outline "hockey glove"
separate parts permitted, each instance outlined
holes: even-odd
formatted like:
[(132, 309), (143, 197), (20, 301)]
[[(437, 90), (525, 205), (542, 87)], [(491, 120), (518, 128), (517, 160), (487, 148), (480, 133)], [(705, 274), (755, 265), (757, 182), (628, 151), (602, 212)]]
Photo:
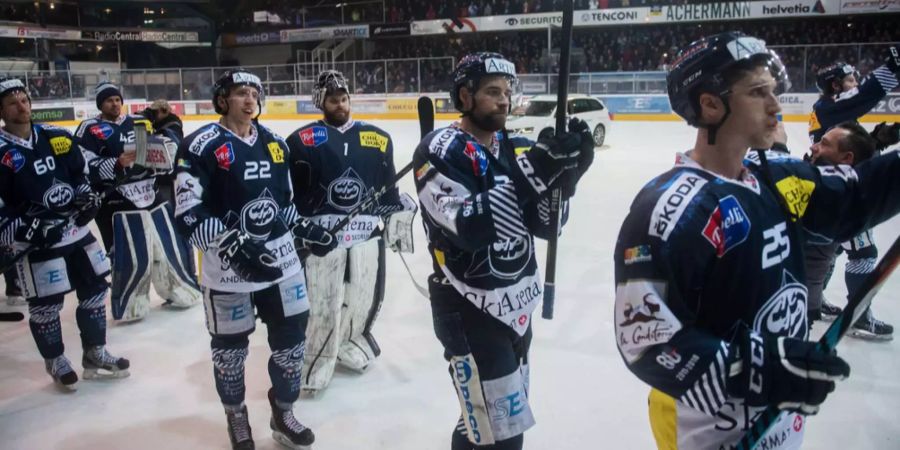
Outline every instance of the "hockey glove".
[(889, 70), (895, 74), (895, 76), (900, 77), (900, 46), (894, 45), (890, 47), (889, 46), (887, 54), (885, 58), (885, 64)]
[(765, 406), (774, 405), (779, 409), (793, 411), (808, 415), (816, 414), (827, 395), (835, 389), (835, 383), (849, 376), (850, 369), (847, 363), (833, 352), (827, 353), (821, 350), (817, 343), (798, 339), (759, 334), (744, 327), (738, 331), (731, 345), (729, 360), (730, 373), (726, 385), (729, 394), (742, 399), (750, 406)]
[(82, 227), (87, 225), (97, 216), (102, 200), (101, 196), (97, 193), (93, 191), (79, 192), (75, 197), (74, 202), (77, 211), (74, 222), (76, 226)]
[(36, 247), (41, 248), (49, 247), (59, 242), (62, 238), (66, 222), (62, 221), (57, 223), (38, 218), (32, 218), (30, 219), (24, 219), (25, 223), (16, 230), (15, 236), (15, 240), (21, 242), (26, 242)]
[(888, 125), (884, 122), (878, 123), (869, 135), (877, 141), (876, 150), (881, 151), (900, 142), (900, 123), (896, 122), (891, 125)]
[(565, 174), (565, 181), (562, 186), (564, 199), (571, 198), (575, 193), (577, 183), (592, 164), (594, 159), (594, 141), (588, 124), (582, 120), (577, 118), (572, 118), (568, 124), (568, 129), (570, 133), (574, 133), (579, 135), (581, 140), (580, 150), (576, 169)]
[(226, 267), (230, 266), (233, 271), (246, 281), (259, 283), (274, 281), (282, 277), (283, 273), (281, 269), (277, 267), (277, 260), (265, 247), (263, 243), (254, 241), (246, 234), (235, 229), (223, 233), (218, 239), (218, 255)]
[(337, 247), (337, 240), (329, 231), (307, 219), (300, 218), (291, 229), (293, 236), (301, 241), (303, 247), (309, 248), (310, 252), (319, 257), (324, 256), (332, 250)]
[(582, 138), (580, 133), (567, 132), (549, 139), (542, 139), (529, 150), (516, 157), (516, 166), (519, 170), (513, 170), (516, 189), (519, 193), (532, 198), (539, 198), (548, 194), (558, 183), (562, 174), (567, 170), (577, 167), (582, 145)]

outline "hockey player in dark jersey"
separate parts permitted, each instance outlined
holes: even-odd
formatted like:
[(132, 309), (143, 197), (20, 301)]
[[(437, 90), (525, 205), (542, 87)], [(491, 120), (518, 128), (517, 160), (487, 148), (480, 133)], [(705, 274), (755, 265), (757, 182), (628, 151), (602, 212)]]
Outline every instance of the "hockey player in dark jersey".
[(106, 349), (106, 315), (104, 303), (108, 287), (105, 277), (109, 272), (109, 264), (104, 251), (92, 235), (87, 225), (97, 213), (101, 197), (91, 189), (84, 175), (84, 161), (69, 132), (64, 129), (31, 123), (31, 103), (25, 86), (19, 79), (0, 79), (0, 118), (5, 124), (0, 133), (0, 209), (3, 213), (0, 244), (13, 247), (16, 252), (29, 252), (16, 266), (22, 290), (28, 301), (29, 325), (40, 354), (45, 360), (45, 369), (57, 384), (70, 390), (75, 390), (78, 378), (65, 354), (59, 314), (66, 294), (75, 290), (78, 301), (75, 317), (81, 334), (83, 375), (86, 379), (128, 376), (129, 360), (112, 356)]
[(543, 288), (534, 250), (534, 236), (546, 239), (556, 230), (549, 218), (549, 193), (557, 186), (565, 186), (566, 199), (574, 193), (574, 185), (593, 160), (593, 142), (587, 124), (575, 118), (569, 123), (568, 132), (536, 144), (522, 137), (508, 137), (504, 127), (510, 110), (512, 94), (518, 84), (513, 63), (496, 53), (475, 53), (462, 58), (453, 73), (454, 86), (450, 96), (456, 109), (463, 113), (461, 121), (428, 134), (414, 152), (415, 181), (434, 271), (428, 281), (435, 332), (442, 346), (462, 409), (450, 443), (453, 450), (489, 449), (504, 450), (523, 448), (524, 432), (535, 424), (528, 397), (529, 353), (531, 338), (531, 315), (542, 297)]
[(693, 149), (678, 155), (675, 167), (649, 182), (636, 197), (620, 231), (614, 255), (616, 291), (614, 314), (616, 343), (629, 370), (652, 387), (649, 400), (651, 427), (659, 448), (726, 449), (742, 437), (762, 408), (772, 405), (785, 410), (761, 440), (765, 449), (799, 449), (805, 426), (804, 415), (815, 414), (836, 383), (849, 375), (849, 365), (835, 354), (822, 352), (816, 343), (807, 341), (806, 291), (801, 243), (811, 240), (844, 241), (900, 212), (900, 159), (897, 154), (876, 157), (853, 168), (848, 166), (820, 167), (772, 152), (760, 152), (755, 159), (744, 159), (748, 148), (771, 148), (778, 123), (778, 86), (787, 83), (784, 66), (762, 41), (739, 33), (724, 33), (696, 41), (681, 51), (666, 78), (672, 109), (698, 130)]
[[(886, 147), (897, 143), (897, 140), (881, 142), (872, 137), (856, 122), (850, 121), (838, 125), (827, 132), (820, 141), (811, 147), (813, 163), (825, 166), (836, 165), (847, 165), (852, 166), (869, 159)], [(849, 298), (853, 297), (860, 288), (866, 277), (874, 270), (877, 260), (878, 252), (874, 242), (872, 230), (867, 230), (848, 241), (841, 244), (842, 249), (847, 252), (847, 263), (845, 269), (845, 280)], [(870, 307), (851, 328), (848, 335), (873, 340), (892, 340), (893, 327), (875, 318)], [(833, 262), (835, 253), (832, 249), (829, 261)], [(833, 306), (829, 307), (840, 312), (840, 308)], [(827, 301), (821, 306), (827, 306)], [(873, 133), (876, 137), (879, 133)], [(808, 246), (814, 248), (819, 246)]]
[[(393, 248), (411, 250), (411, 225), (416, 205), (408, 194), (402, 201), (395, 186), (385, 193), (376, 207), (357, 216), (336, 236), (340, 248), (323, 255), (311, 255), (306, 261), (311, 313), (307, 334), (307, 350), (303, 370), (303, 390), (312, 396), (328, 386), (337, 363), (354, 371), (362, 372), (381, 354), (371, 330), (384, 298), (385, 246), (379, 228), (382, 221), (387, 224), (385, 238)], [(329, 69), (319, 75), (312, 94), (314, 105), (323, 111), (323, 119), (301, 127), (288, 136), (296, 204), (300, 213), (326, 229), (330, 229), (373, 192), (381, 189), (394, 178), (393, 143), (389, 133), (371, 124), (352, 119), (348, 80), (339, 72)], [(397, 237), (390, 234), (398, 230), (406, 231)]]
[(248, 354), (248, 337), (255, 329), (255, 313), (266, 324), (271, 355), (267, 364), (272, 387), (267, 394), (273, 415), (270, 424), (276, 440), (292, 448), (305, 449), (315, 441), (312, 431), (294, 418), (293, 405), (298, 398), (309, 306), (303, 268), (294, 244), (295, 238), (310, 245), (316, 251), (333, 247), (333, 239), (326, 231), (299, 216), (292, 202), (287, 143), (269, 129), (254, 122), (262, 103), (263, 89), (259, 78), (243, 69), (225, 71), (214, 86), (213, 102), (215, 109), (222, 117), (219, 122), (206, 125), (189, 135), (179, 147), (175, 172), (176, 220), (179, 230), (191, 243), (202, 251), (201, 280), (207, 327), (210, 334), (216, 388), (226, 412), (230, 440), (234, 449), (254, 449), (245, 400), (244, 364)]
[[(158, 179), (171, 180), (167, 175), (172, 169), (147, 169), (135, 165), (135, 123), (142, 122), (146, 125), (149, 133), (153, 133), (152, 125), (142, 116), (122, 114), (122, 95), (116, 86), (104, 81), (96, 88), (96, 103), (101, 115), (82, 121), (76, 132), (78, 143), (88, 165), (88, 179), (95, 190), (102, 191), (116, 183), (117, 187), (104, 201), (97, 218), (97, 224), (112, 263), (112, 293), (111, 300), (113, 319), (127, 321), (140, 320), (148, 314), (150, 307), (150, 289), (151, 281), (167, 306), (187, 308), (200, 302), (192, 251), (189, 244), (174, 231), (171, 205), (158, 195)], [(148, 146), (155, 146), (173, 154), (178, 145), (167, 136), (148, 136)]]
[(867, 113), (891, 91), (897, 87), (900, 74), (900, 46), (890, 46), (885, 59), (885, 64), (876, 68), (861, 80), (855, 68), (844, 62), (837, 62), (818, 71), (816, 83), (821, 95), (819, 99), (814, 105), (809, 121), (809, 133), (812, 143), (818, 142), (829, 129), (838, 124), (850, 120), (856, 120)]

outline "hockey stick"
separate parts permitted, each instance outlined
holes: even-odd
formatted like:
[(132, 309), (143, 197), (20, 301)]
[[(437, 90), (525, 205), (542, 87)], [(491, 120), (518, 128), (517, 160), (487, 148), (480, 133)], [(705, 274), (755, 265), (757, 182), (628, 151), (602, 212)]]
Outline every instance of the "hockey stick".
[[(404, 176), (412, 170), (413, 164), (411, 161), (395, 174), (392, 179), (378, 190), (370, 194), (356, 207), (349, 212), (339, 221), (327, 231), (333, 235), (338, 232), (364, 211), (369, 209), (386, 193), (395, 187)], [(419, 98), (418, 103), (419, 111), (420, 131), (424, 131), (427, 124), (432, 130), (434, 126), (434, 116), (433, 103), (429, 97), (424, 96)], [(310, 254), (307, 248), (300, 252), (301, 260), (305, 260)], [(426, 109), (423, 105), (427, 105)], [(425, 114), (423, 118), (423, 110)]]
[[(819, 349), (824, 352), (829, 352), (835, 349), (837, 345), (850, 328), (862, 315), (870, 305), (873, 298), (900, 262), (900, 238), (899, 236), (876, 266), (873, 272), (867, 275), (861, 286), (848, 301), (847, 305), (844, 310), (828, 328), (818, 342)], [(734, 448), (736, 450), (753, 450), (765, 434), (778, 418), (783, 411), (773, 406), (769, 406), (759, 417)]]
[[(559, 68), (555, 132), (556, 136), (560, 136), (564, 132), (566, 119), (568, 86), (570, 67), (570, 48), (572, 39), (573, 17), (573, 0), (565, 0), (563, 5), (562, 28), (561, 32)], [(550, 199), (550, 215), (551, 233), (548, 241), (542, 312), (542, 318), (549, 320), (553, 318), (557, 253), (558, 249), (558, 232), (560, 225), (560, 215), (562, 191), (559, 187), (552, 191)]]
[(23, 313), (19, 312), (0, 312), (0, 322), (16, 322), (24, 320), (25, 317)]

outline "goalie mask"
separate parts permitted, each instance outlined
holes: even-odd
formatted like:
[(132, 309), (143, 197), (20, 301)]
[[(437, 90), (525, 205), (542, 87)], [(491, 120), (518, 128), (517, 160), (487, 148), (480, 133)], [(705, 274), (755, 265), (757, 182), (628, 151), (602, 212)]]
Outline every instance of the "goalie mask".
[(349, 97), (350, 89), (347, 80), (341, 72), (334, 70), (326, 70), (320, 73), (313, 88), (312, 101), (316, 108), (324, 111), (324, 102), (326, 97), (342, 89)]
[(257, 118), (261, 113), (265, 95), (261, 80), (258, 76), (241, 68), (225, 71), (217, 80), (212, 89), (213, 92), (212, 101), (216, 114), (225, 115), (228, 111), (220, 107), (217, 101), (219, 97), (227, 97), (232, 88), (240, 86), (250, 86), (256, 89), (259, 95), (257, 104), (258, 104)]

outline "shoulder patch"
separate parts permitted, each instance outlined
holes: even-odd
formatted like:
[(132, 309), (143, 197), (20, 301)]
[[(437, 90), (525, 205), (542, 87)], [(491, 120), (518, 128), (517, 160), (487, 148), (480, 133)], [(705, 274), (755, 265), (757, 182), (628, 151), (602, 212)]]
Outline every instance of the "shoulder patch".
[(69, 153), (72, 144), (72, 140), (67, 136), (56, 136), (49, 139), (54, 155), (57, 156), (63, 155)]
[(688, 171), (683, 171), (669, 181), (667, 188), (660, 196), (652, 212), (648, 233), (652, 236), (656, 236), (664, 241), (668, 239), (688, 205), (707, 182), (703, 177)]
[[(272, 160), (274, 163), (284, 163), (284, 151), (281, 143), (282, 141), (276, 142), (268, 142), (267, 147)], [(284, 147), (288, 147), (285, 144)]]
[(777, 189), (785, 200), (790, 211), (799, 218), (802, 218), (809, 203), (811, 194), (815, 190), (816, 186), (813, 181), (802, 179), (792, 175), (782, 179), (775, 183)]
[(434, 154), (443, 159), (449, 146), (455, 138), (456, 136), (460, 134), (460, 131), (451, 127), (447, 127), (435, 133), (429, 145), (429, 151)]
[(389, 141), (388, 137), (375, 131), (363, 131), (359, 133), (361, 146), (375, 148), (379, 149), (382, 153), (386, 152)]
[(192, 141), (189, 147), (189, 151), (194, 154), (200, 156), (209, 143), (221, 134), (217, 126), (211, 126), (206, 130), (197, 135)]

